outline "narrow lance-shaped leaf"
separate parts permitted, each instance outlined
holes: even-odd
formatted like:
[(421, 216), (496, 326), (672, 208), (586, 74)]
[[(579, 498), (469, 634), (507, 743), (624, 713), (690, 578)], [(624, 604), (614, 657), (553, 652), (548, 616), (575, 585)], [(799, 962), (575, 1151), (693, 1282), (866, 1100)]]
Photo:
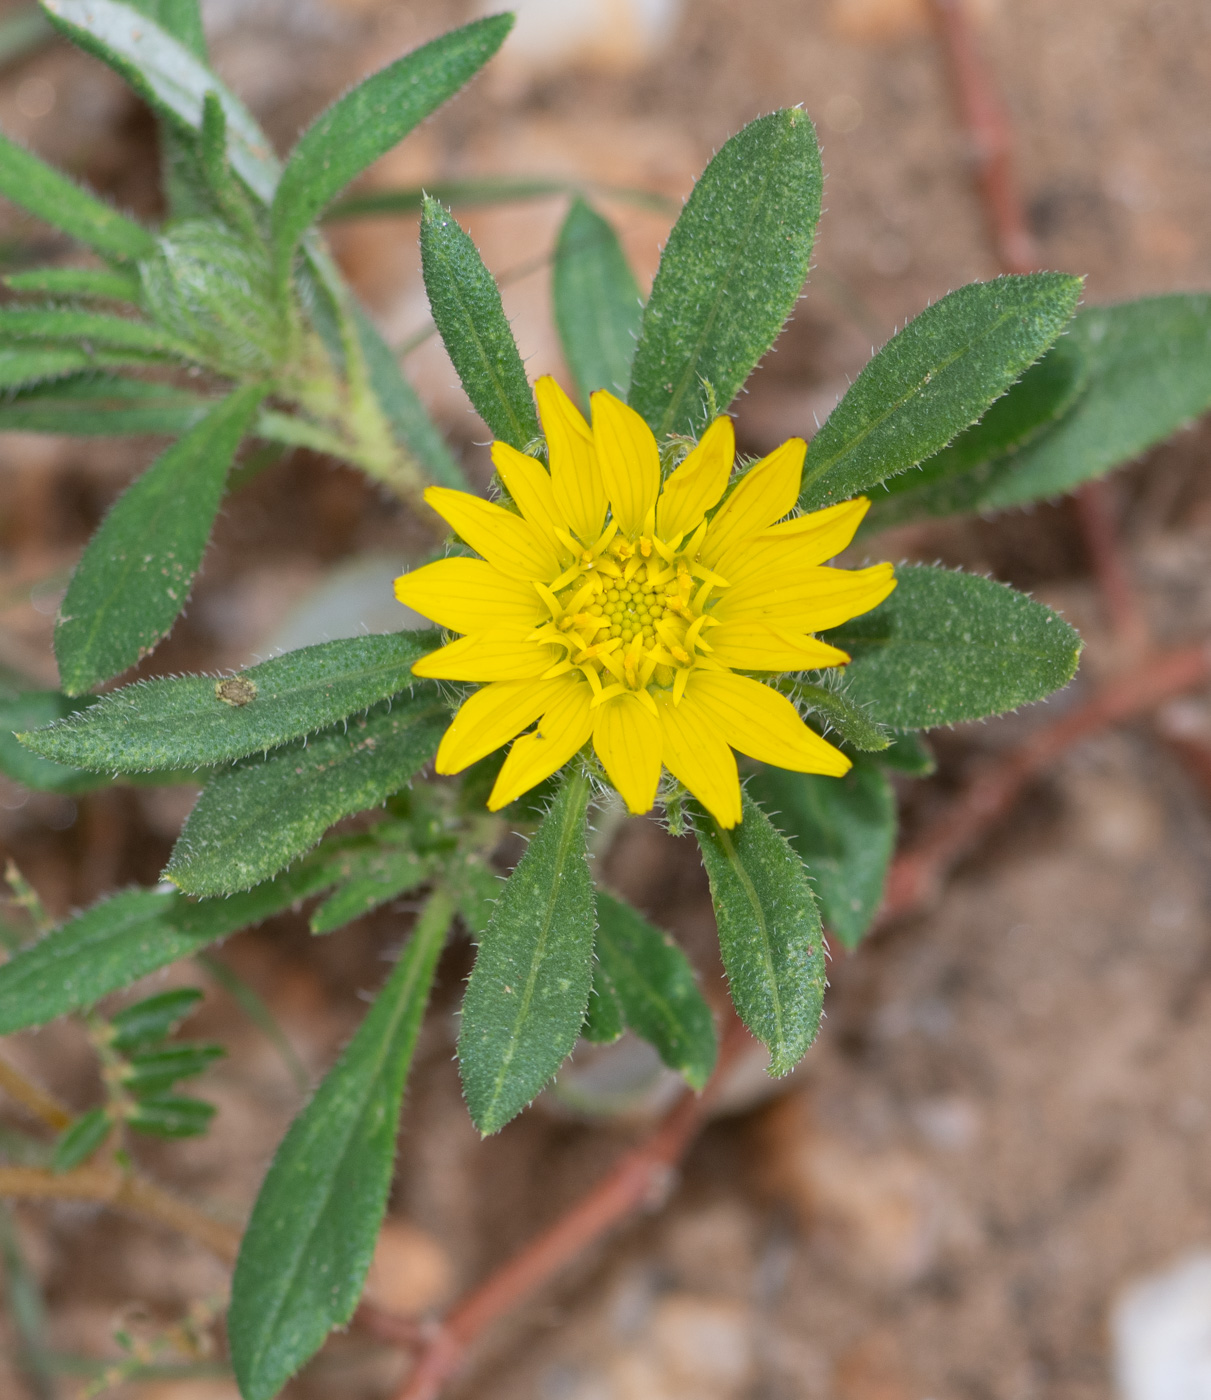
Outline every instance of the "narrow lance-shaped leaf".
[(435, 322), (467, 395), (495, 437), (522, 451), (540, 432), (532, 392), (494, 280), (469, 236), (437, 201), (426, 198), (421, 226), (421, 250), (424, 281)]
[(108, 779), (96, 773), (45, 759), (25, 748), (15, 739), (16, 732), (62, 720), (90, 701), (91, 697), (73, 700), (56, 691), (39, 691), (19, 693), (0, 692), (0, 773), (34, 790), (67, 793), (85, 792), (108, 784)]
[(870, 361), (810, 443), (802, 475), (801, 506), (808, 511), (849, 498), (929, 458), (974, 421), (1055, 341), (1075, 310), (1082, 286), (1081, 279), (1059, 273), (1040, 273), (969, 284), (954, 291), (913, 319)]
[(598, 959), (594, 967), (589, 1001), (581, 1031), (582, 1038), (594, 1044), (610, 1044), (618, 1040), (626, 1029), (620, 1006)]
[(853, 656), (847, 668), (847, 694), (880, 722), (899, 729), (914, 730), (987, 717), (1042, 699), (1067, 684), (1075, 673), (1083, 643), (1076, 631), (1055, 612), (1007, 586), (982, 577), (934, 567), (897, 566), (898, 587), (880, 607), (824, 635)]
[(188, 343), (148, 322), (98, 312), (51, 308), (8, 306), (0, 310), (0, 339), (12, 341), (82, 341), (92, 345), (135, 351), (151, 357), (190, 359), (194, 348)]
[(297, 143), (284, 166), (272, 207), (272, 235), (280, 277), (286, 275), (300, 235), (355, 176), (394, 146), (418, 124), (457, 91), (495, 54), (514, 23), (511, 14), (499, 14), (475, 21), (427, 43), (356, 85), (319, 115)]
[(17, 291), (55, 296), (76, 296), (138, 303), (141, 295), (141, 287), (137, 274), (121, 269), (109, 269), (50, 267), (29, 270), (8, 275), (3, 279), (6, 285)]
[(72, 1011), (91, 1006), (105, 995), (253, 923), (260, 922), (331, 885), (340, 875), (333, 858), (340, 850), (335, 843), (277, 880), (231, 898), (198, 904), (177, 893), (158, 889), (129, 889), (107, 897), (62, 924), (0, 966), (0, 1035), (45, 1022)]
[(843, 690), (800, 681), (783, 681), (779, 687), (805, 711), (822, 716), (851, 747), (863, 752), (878, 752), (887, 748), (891, 741), (888, 733), (851, 700)]
[(164, 874), (183, 890), (196, 895), (221, 895), (248, 888), (272, 876), (314, 845), (328, 827), (347, 815), (376, 806), (403, 787), (434, 754), (450, 713), (433, 688), (417, 687), (418, 692), (303, 742), (277, 749), (266, 760), (251, 759), (211, 779), (189, 817)]
[(167, 633), (186, 601), (210, 533), (230, 464), (265, 392), (259, 385), (235, 391), (157, 460), (114, 504), (86, 549), (70, 583), (56, 624), (55, 649), (65, 692), (77, 695), (134, 664)]
[(0, 401), (0, 431), (21, 431), (88, 436), (165, 435), (179, 436), (191, 429), (218, 401), (172, 385), (87, 371), (25, 388)]
[(749, 780), (748, 789), (801, 857), (813, 877), (826, 926), (848, 948), (854, 948), (868, 930), (881, 902), (888, 868), (893, 852), (897, 830), (895, 796), (877, 762), (859, 756), (850, 772), (840, 779), (765, 767)]
[(575, 198), (559, 233), (553, 268), (554, 311), (564, 355), (585, 403), (593, 391), (603, 388), (620, 395), (626, 395), (643, 306), (639, 289), (613, 227), (580, 197)]
[(463, 1005), (459, 1043), (459, 1058), (465, 1097), (473, 1121), (484, 1135), (498, 1131), (539, 1093), (574, 1046), (585, 1017), (592, 978), (594, 894), (585, 851), (585, 819), (589, 792), (587, 777), (574, 771), (566, 777), (551, 807), (499, 897), (481, 941)]
[(628, 1026), (655, 1047), (666, 1065), (683, 1074), (693, 1089), (703, 1089), (714, 1067), (717, 1049), (712, 1015), (698, 988), (692, 968), (682, 950), (630, 906), (604, 892), (597, 893), (598, 930), (595, 944), (601, 970)]
[(60, 229), (79, 242), (105, 257), (118, 262), (133, 262), (149, 254), (154, 247), (153, 234), (78, 186), (64, 175), (6, 137), (0, 135), (0, 193), (38, 218)]
[(820, 914), (803, 864), (754, 799), (744, 793), (742, 823), (730, 831), (720, 827), (700, 808), (696, 820), (698, 839), (711, 888), (723, 960), (734, 1005), (745, 1025), (770, 1048), (770, 1074), (778, 1077), (791, 1071), (814, 1041), (821, 1014), (826, 977)]
[(395, 848), (368, 851), (353, 863), (350, 873), (337, 888), (314, 912), (309, 922), (313, 934), (329, 933), (391, 900), (415, 890), (430, 878), (436, 864), (431, 857), (422, 856), (411, 850)]
[(78, 710), (63, 722), (22, 737), (28, 749), (57, 762), (114, 773), (210, 766), (272, 749), (320, 729), (412, 687), (411, 665), (434, 647), (435, 633), (409, 631), (339, 640), (300, 649), (227, 677), (195, 676), (146, 680), (108, 694), (86, 709)]
[(290, 1376), (321, 1346), (330, 1329), (348, 1322), (360, 1297), (390, 1189), (402, 1095), (437, 963), (454, 908), (450, 897), (440, 890), (431, 897), (394, 971), (353, 1039), (303, 1112), (292, 1122), (262, 1185), (243, 1241), (233, 1280), (228, 1329), (233, 1363), (244, 1400), (271, 1400)]
[(814, 128), (804, 110), (776, 111), (749, 124), (721, 148), (702, 174), (668, 239), (644, 315), (633, 367), (630, 401), (658, 435), (701, 428), (707, 410), (702, 381), (710, 383), (720, 412), (727, 406), (779, 334), (806, 281), (820, 208), (822, 177)]
[(426, 193), (448, 207), (486, 205), (542, 199), (558, 195), (579, 195), (587, 191), (653, 211), (664, 213), (677, 208), (676, 201), (661, 193), (639, 187), (539, 177), (483, 176), (459, 180), (431, 181), (422, 186), (371, 190), (349, 195), (329, 207), (324, 216), (326, 222), (370, 216), (420, 213)]
[(17, 346), (0, 346), (0, 390), (37, 386), (65, 377), (106, 367), (153, 364), (162, 362), (162, 356), (134, 351), (97, 351), (69, 345), (43, 345), (28, 343)]

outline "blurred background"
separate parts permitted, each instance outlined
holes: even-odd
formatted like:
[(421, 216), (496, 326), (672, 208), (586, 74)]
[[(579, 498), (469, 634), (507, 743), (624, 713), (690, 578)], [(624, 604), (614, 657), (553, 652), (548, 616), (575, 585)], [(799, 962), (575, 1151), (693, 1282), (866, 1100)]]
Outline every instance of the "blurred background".
[[(992, 833), (928, 914), (885, 927), (854, 955), (835, 957), (823, 1036), (782, 1094), (766, 1097), (756, 1065), (693, 1151), (666, 1210), (618, 1234), (487, 1337), (451, 1397), (489, 1400), (1206, 1400), (1211, 1388), (1211, 786), (1189, 759), (1188, 740), (1211, 736), (1211, 711), (1198, 696), (1074, 748)], [(999, 272), (929, 4), (918, 0), (522, 0), (516, 32), (482, 78), (369, 172), (365, 190), (503, 173), (580, 181), (616, 225), (645, 288), (680, 200), (713, 152), (746, 121), (777, 106), (804, 104), (818, 125), (827, 179), (815, 271), (792, 322), (735, 407), (741, 447), (754, 452), (815, 429), (875, 346), (947, 289)], [(1087, 303), (1211, 286), (1211, 10), (1205, 0), (964, 0), (974, 34), (1012, 119), (1022, 188), (1041, 266), (1087, 274)], [(589, 1065), (498, 1137), (481, 1144), (462, 1108), (452, 1054), (467, 947), (449, 952), (410, 1088), (394, 1199), (370, 1285), (373, 1299), (400, 1312), (439, 1309), (579, 1197), (669, 1097), (641, 1057)], [(234, 666), (319, 639), (400, 625), (389, 579), (427, 547), (423, 530), (353, 471), (300, 451), (230, 499), (188, 613), (142, 673)], [(52, 1348), (70, 1358), (120, 1357), (116, 1332), (154, 1339), (185, 1317), (205, 1334), (224, 1303), (226, 1271), (197, 1246), (88, 1206), (15, 1206), (5, 1248), (9, 1296), (0, 1396), (75, 1396), (91, 1383), (86, 1364), (35, 1383), (13, 1369), (15, 1284), (41, 1292)], [(1109, 630), (1074, 507), (1067, 501), (1026, 512), (908, 527), (863, 544), (873, 557), (926, 559), (995, 574), (1061, 609), (1089, 641), (1078, 682), (1049, 706), (937, 736), (938, 776), (903, 793), (905, 829), (918, 829), (972, 770), (1079, 700), (1126, 658)], [(202, 0), (216, 67), (284, 149), (324, 104), (360, 75), (491, 7), (455, 0)], [(69, 570), (107, 505), (162, 444), (13, 435), (0, 438), (0, 665), (37, 685), (54, 686), (51, 625)], [(1, 4), (0, 128), (146, 219), (161, 213), (151, 115), (106, 68), (30, 26), (25, 7)], [(72, 799), (0, 784), (0, 843), (59, 915), (122, 883), (156, 881), (193, 790), (118, 788)], [(188, 964), (154, 983), (208, 986), (195, 1031), (232, 1049), (201, 1089), (221, 1110), (206, 1140), (145, 1149), (146, 1162), (176, 1186), (238, 1221), (301, 1094), (287, 1062), (228, 992)], [(1211, 425), (1204, 422), (1114, 478), (1126, 561), (1156, 638), (1176, 642), (1211, 633)], [(290, 916), (228, 942), (220, 958), (263, 997), (313, 1079), (350, 1034), (401, 930), (402, 905), (321, 940)], [(486, 429), (473, 415), (427, 319), (413, 217), (333, 224), (336, 254), (479, 484), (487, 481)], [(548, 255), (568, 201), (558, 198), (457, 210), (495, 273), (530, 373), (563, 372), (550, 314)], [(709, 988), (718, 989), (710, 906), (696, 851), (645, 822), (626, 822), (600, 857), (603, 875), (685, 943)], [(402, 1356), (354, 1330), (336, 1341), (287, 1392), (300, 1400), (388, 1397), (406, 1370)], [(95, 1094), (91, 1053), (77, 1027), (9, 1039), (5, 1052), (78, 1108)], [(68, 251), (50, 230), (0, 206), (0, 254), (8, 271)], [(123, 1384), (102, 1393), (141, 1400), (236, 1400), (223, 1374)], [(593, 1123), (583, 1109), (624, 1108)]]

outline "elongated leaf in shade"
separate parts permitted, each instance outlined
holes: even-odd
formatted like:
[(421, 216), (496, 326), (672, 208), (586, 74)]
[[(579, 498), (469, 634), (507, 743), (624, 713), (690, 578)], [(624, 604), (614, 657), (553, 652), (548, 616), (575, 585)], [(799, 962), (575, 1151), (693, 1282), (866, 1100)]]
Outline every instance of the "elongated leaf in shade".
[(433, 756), (450, 715), (434, 688), (418, 686), (417, 691), (301, 743), (283, 747), (264, 760), (249, 759), (211, 779), (188, 818), (164, 875), (184, 891), (200, 896), (228, 894), (261, 883), (311, 848), (331, 825), (348, 815), (377, 805), (402, 788)]
[(1204, 293), (1153, 298), (1081, 311), (1073, 325), (1070, 337), (1085, 359), (1089, 379), (1082, 397), (1054, 426), (993, 469), (988, 482), (971, 505), (976, 509), (1002, 508), (1054, 497), (1127, 461), (1166, 438), (1211, 408), (1211, 296)]
[(45, 758), (110, 773), (210, 766), (272, 749), (316, 731), (414, 686), (410, 666), (436, 644), (434, 632), (405, 632), (337, 640), (297, 650), (228, 677), (190, 676), (143, 681), (110, 693), (60, 723), (25, 736), (26, 747)]
[(459, 489), (468, 489), (467, 479), (441, 433), (433, 422), (415, 390), (402, 373), (398, 360), (362, 308), (355, 304), (352, 312), (371, 387), (398, 443), (415, 456), (431, 483)]
[(813, 1042), (820, 1021), (826, 977), (820, 914), (802, 862), (752, 797), (744, 794), (742, 824), (727, 831), (699, 808), (695, 824), (714, 903), (722, 956), (735, 1008), (748, 1029), (770, 1049), (770, 1075), (781, 1076), (792, 1070)]
[[(329, 207), (324, 217), (326, 222), (363, 217), (420, 213), (426, 193), (447, 206), (477, 206), (545, 199), (558, 195), (579, 195), (587, 188), (584, 181), (521, 176), (483, 176), (457, 180), (431, 181), (422, 186), (368, 190), (347, 196)], [(609, 185), (592, 182), (591, 191), (661, 214), (676, 209), (678, 203), (665, 195), (642, 187)]]
[(714, 1068), (717, 1046), (711, 1013), (698, 988), (692, 969), (683, 951), (629, 905), (604, 892), (597, 893), (598, 928), (595, 945), (600, 967), (628, 1026), (655, 1047), (666, 1065), (683, 1074), (692, 1087), (701, 1091)]
[(515, 22), (511, 13), (482, 18), (425, 44), (357, 84), (319, 115), (299, 140), (285, 163), (273, 202), (271, 218), (275, 254), (280, 272), (287, 271), (299, 238), (346, 185), (462, 87), (496, 52)]
[(709, 408), (702, 381), (710, 383), (720, 412), (728, 405), (780, 332), (806, 281), (820, 208), (822, 176), (814, 129), (805, 111), (788, 108), (755, 120), (724, 144), (702, 174), (669, 237), (644, 315), (634, 361), (629, 400), (658, 435), (701, 429)]
[(179, 436), (198, 423), (218, 401), (174, 386), (118, 376), (87, 372), (22, 389), (0, 400), (0, 431), (20, 431), (89, 436), (118, 436), (151, 434)]
[(84, 792), (108, 785), (108, 780), (102, 775), (40, 757), (17, 741), (16, 732), (48, 724), (66, 717), (90, 702), (92, 697), (71, 699), (55, 691), (32, 691), (20, 693), (0, 689), (0, 772), (31, 789), (69, 794)]
[(52, 225), (106, 258), (118, 262), (132, 263), (154, 251), (154, 236), (135, 221), (120, 213), (8, 138), (0, 134), (0, 194), (43, 221)]
[(62, 1134), (56, 1143), (51, 1165), (54, 1172), (66, 1172), (81, 1164), (97, 1150), (109, 1135), (114, 1125), (111, 1117), (105, 1108), (95, 1108), (73, 1122)]
[(823, 635), (853, 657), (847, 669), (847, 694), (880, 722), (899, 729), (914, 730), (982, 718), (1037, 701), (1066, 685), (1075, 673), (1083, 644), (1077, 632), (1055, 612), (1009, 587), (985, 578), (935, 567), (901, 565), (896, 570), (898, 585), (892, 596), (873, 611)]
[(599, 961), (594, 969), (589, 1001), (581, 1031), (582, 1038), (594, 1044), (609, 1044), (618, 1040), (626, 1029), (621, 1008)]
[(340, 876), (329, 847), (274, 881), (228, 899), (196, 903), (175, 892), (135, 887), (109, 896), (66, 921), (0, 966), (0, 1035), (47, 1022), (69, 1012), (91, 1006), (102, 997), (251, 924), (258, 923), (331, 885)]
[(871, 925), (880, 904), (897, 830), (895, 797), (890, 784), (877, 763), (859, 755), (849, 773), (840, 779), (764, 767), (750, 779), (747, 788), (800, 856), (814, 880), (826, 927), (848, 948), (856, 947)]
[(249, 386), (230, 395), (167, 451), (117, 499), (89, 544), (72, 577), (56, 623), (55, 650), (64, 691), (76, 696), (134, 664), (167, 633), (186, 601), (207, 543), (233, 457), (265, 393), (261, 386)]
[(604, 388), (624, 397), (627, 392), (643, 306), (639, 288), (612, 225), (580, 197), (575, 199), (560, 230), (553, 268), (553, 296), (555, 317), (564, 355), (585, 403), (596, 389)]
[(215, 90), (223, 106), (228, 128), (228, 153), (233, 168), (258, 198), (267, 205), (272, 199), (281, 167), (268, 140), (242, 103), (223, 85), (192, 50), (140, 10), (117, 0), (43, 0), (43, 7), (56, 27), (76, 44), (116, 70), (154, 110), (184, 132), (200, 132), (205, 93)]
[(486, 1135), (496, 1132), (525, 1107), (549, 1081), (574, 1045), (586, 1015), (592, 978), (594, 893), (585, 850), (585, 819), (589, 792), (587, 778), (574, 772), (566, 778), (522, 858), (501, 891), (480, 944), (463, 1005), (459, 1043), (459, 1059), (466, 1102), (475, 1125)]
[(1088, 359), (1081, 348), (1076, 330), (1080, 323), (1079, 313), (1071, 329), (1000, 399), (993, 403), (985, 415), (919, 468), (888, 479), (876, 494), (861, 528), (864, 537), (878, 530), (924, 516), (941, 516), (966, 511), (979, 500), (1005, 459), (1018, 453), (1071, 409), (1088, 385)]
[(190, 359), (193, 353), (191, 345), (148, 322), (99, 312), (37, 307), (10, 307), (0, 308), (0, 339), (12, 342), (84, 342), (97, 347), (131, 351), (159, 359)]
[(468, 397), (495, 437), (521, 450), (540, 433), (533, 396), (495, 281), (469, 236), (436, 200), (426, 198), (421, 225), (422, 272), (434, 320)]
[(453, 914), (452, 898), (440, 890), (432, 896), (396, 966), (352, 1041), (283, 1139), (258, 1194), (235, 1269), (227, 1324), (232, 1360), (244, 1400), (271, 1400), (286, 1381), (321, 1345), (331, 1329), (349, 1321), (361, 1294), (390, 1189), (403, 1091), (438, 959)]
[(337, 888), (314, 912), (309, 922), (313, 934), (329, 933), (391, 900), (415, 890), (429, 879), (434, 867), (432, 860), (407, 849), (382, 849), (367, 852), (354, 862), (350, 873)]
[(851, 497), (926, 460), (979, 418), (1054, 342), (1072, 316), (1082, 289), (1081, 279), (1056, 272), (1006, 277), (958, 288), (913, 319), (874, 356), (811, 441), (803, 471), (800, 504), (810, 511)]
[(162, 357), (131, 351), (90, 351), (77, 346), (28, 343), (17, 346), (0, 346), (0, 390), (9, 390), (46, 384), (62, 378), (111, 366), (138, 365), (162, 363)]
[(85, 297), (121, 301), (137, 304), (141, 298), (141, 286), (136, 272), (119, 269), (49, 267), (10, 274), (3, 279), (6, 285), (16, 291), (62, 297)]

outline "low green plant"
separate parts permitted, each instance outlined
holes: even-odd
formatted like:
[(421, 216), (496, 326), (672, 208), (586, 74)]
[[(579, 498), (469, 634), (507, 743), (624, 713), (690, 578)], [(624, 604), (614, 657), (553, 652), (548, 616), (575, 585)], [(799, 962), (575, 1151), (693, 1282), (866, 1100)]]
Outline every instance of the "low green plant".
[[(405, 1080), (443, 945), (459, 929), (479, 944), (461, 1018), (460, 1057), (470, 1112), (483, 1132), (497, 1131), (551, 1081), (578, 1036), (609, 1043), (629, 1027), (698, 1090), (716, 1062), (715, 1020), (683, 952), (633, 908), (595, 885), (585, 843), (591, 811), (614, 798), (590, 746), (498, 813), (484, 807), (504, 758), (499, 746), (455, 778), (431, 771), (444, 731), (475, 685), (419, 678), (411, 668), (443, 641), (437, 632), (404, 631), (306, 647), (229, 676), (159, 677), (93, 695), (154, 648), (184, 607), (240, 446), (256, 441), (328, 451), (416, 501), (425, 485), (465, 486), (456, 461), (336, 269), (316, 225), (350, 181), (467, 81), (506, 39), (510, 16), (480, 19), (401, 58), (338, 99), (280, 163), (247, 111), (210, 71), (193, 0), (45, 0), (54, 26), (127, 78), (161, 121), (169, 218), (156, 231), (131, 220), (8, 140), (0, 139), (0, 192), (95, 254), (99, 265), (26, 270), (7, 279), (20, 298), (0, 308), (0, 429), (172, 434), (177, 439), (113, 505), (74, 571), (54, 635), (62, 693), (9, 689), (0, 696), (0, 768), (27, 786), (69, 794), (123, 780), (204, 783), (158, 887), (119, 890), (20, 948), (0, 969), (0, 1034), (76, 1013), (89, 1018), (110, 1093), (60, 1136), (53, 1167), (68, 1171), (138, 1132), (204, 1132), (208, 1106), (175, 1091), (217, 1052), (165, 1039), (197, 994), (178, 991), (97, 1013), (100, 1001), (244, 928), (311, 899), (311, 930), (323, 935), (406, 894), (421, 904), (409, 941), (356, 1035), (284, 1137), (253, 1210), (235, 1273), (227, 1334), (245, 1400), (271, 1398), (356, 1307), (387, 1200)], [(922, 732), (1039, 702), (1073, 678), (1082, 642), (1055, 611), (995, 581), (937, 567), (900, 566), (885, 602), (821, 635), (849, 664), (780, 675), (773, 693), (831, 739), (849, 772), (837, 778), (749, 760), (740, 821), (726, 823), (671, 777), (658, 790), (662, 819), (700, 843), (735, 1010), (769, 1050), (771, 1074), (789, 1072), (815, 1039), (825, 989), (824, 932), (854, 948), (874, 921), (897, 834), (893, 779), (932, 771)], [(865, 530), (936, 515), (1014, 507), (1070, 491), (1160, 441), (1211, 404), (1211, 297), (1189, 294), (1079, 310), (1080, 279), (1045, 272), (965, 285), (923, 311), (876, 353), (805, 449), (797, 514), (872, 494)], [(790, 315), (808, 276), (823, 183), (813, 124), (796, 108), (758, 118), (720, 148), (675, 223), (646, 303), (609, 222), (577, 192), (553, 252), (553, 308), (574, 390), (583, 404), (603, 389), (625, 401), (655, 435), (666, 479), (733, 400)], [(420, 208), (422, 264), (435, 322), (469, 397), (495, 436), (545, 473), (549, 444), (491, 272), (443, 202), (404, 191), (345, 203), (343, 215)], [(447, 193), (485, 200), (551, 192), (543, 182), (489, 182)], [(507, 828), (532, 837), (507, 880), (491, 864)], [(380, 814), (355, 835), (329, 829), (370, 809)]]

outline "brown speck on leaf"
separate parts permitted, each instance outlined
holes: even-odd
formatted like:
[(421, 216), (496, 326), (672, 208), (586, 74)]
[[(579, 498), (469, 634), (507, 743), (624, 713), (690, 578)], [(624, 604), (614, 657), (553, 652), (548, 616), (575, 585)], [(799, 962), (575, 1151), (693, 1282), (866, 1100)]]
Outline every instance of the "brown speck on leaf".
[(256, 698), (258, 692), (255, 682), (243, 677), (236, 676), (223, 679), (215, 684), (215, 695), (218, 700), (232, 706), (239, 707), (247, 704)]

